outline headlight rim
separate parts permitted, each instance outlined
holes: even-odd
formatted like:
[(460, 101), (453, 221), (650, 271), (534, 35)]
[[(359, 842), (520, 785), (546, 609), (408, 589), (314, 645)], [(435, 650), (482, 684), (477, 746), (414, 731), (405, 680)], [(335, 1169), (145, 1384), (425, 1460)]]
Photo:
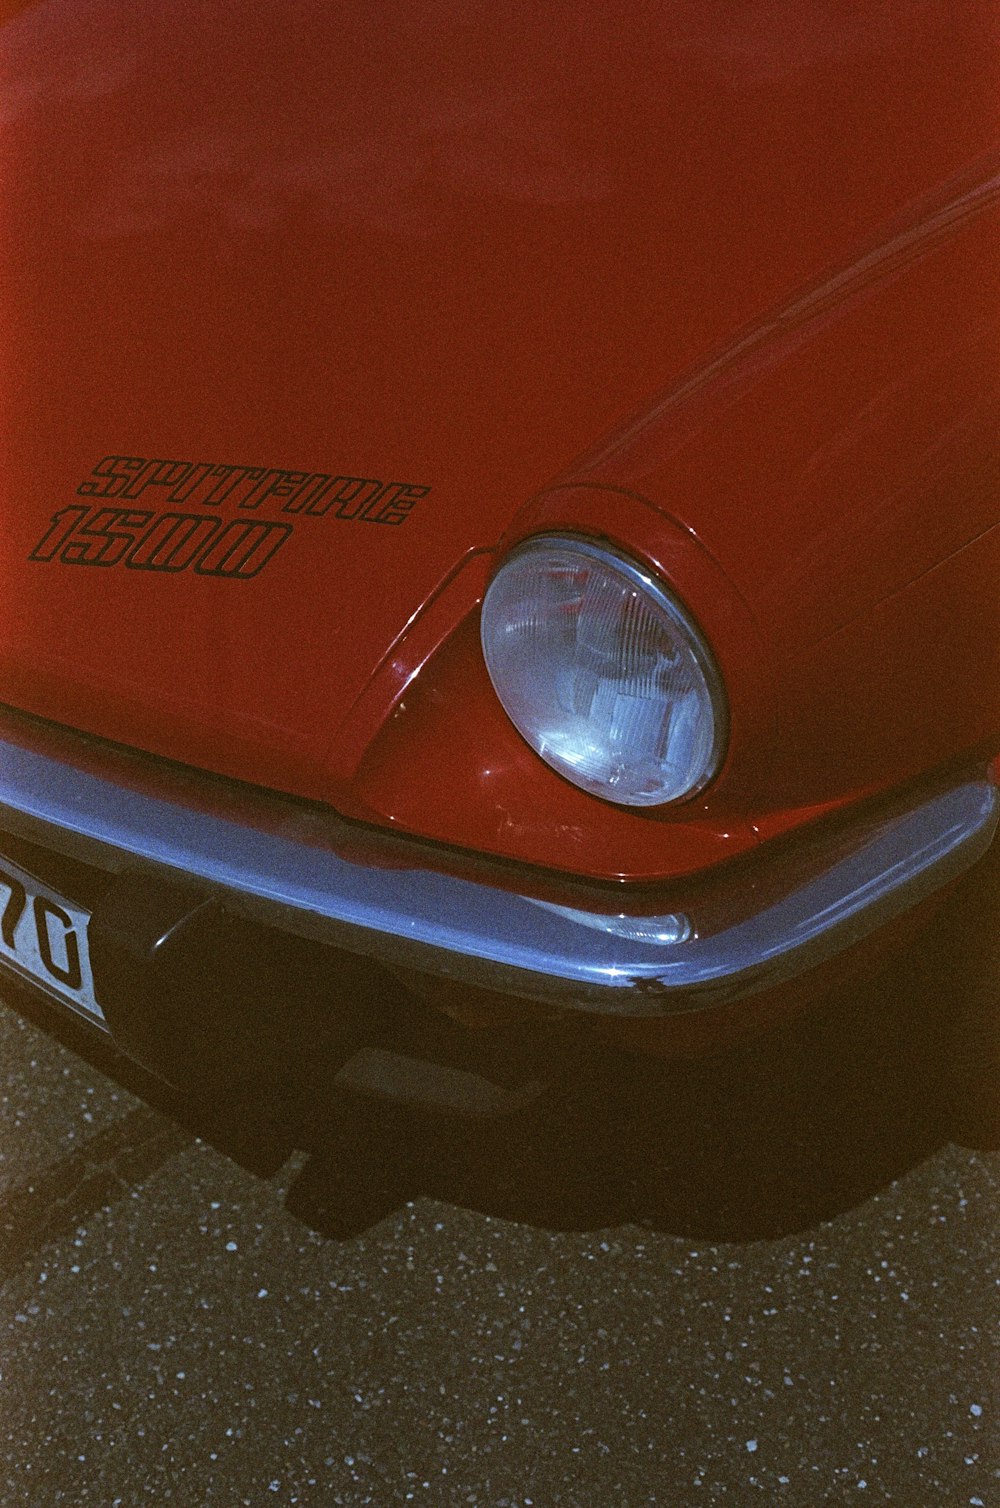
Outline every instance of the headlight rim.
[[(612, 538), (562, 529), (533, 533), (515, 543), (496, 565), (485, 590), (480, 611), (480, 643), (486, 669), (495, 694), (516, 733), (549, 769), (572, 787), (617, 810), (654, 815), (693, 802), (717, 781), (725, 766), (729, 752), (731, 728), (729, 698), (718, 658), (699, 620), (686, 605), (678, 592), (664, 581), (653, 564), (634, 555)], [(489, 593), (499, 575), (523, 555), (564, 546), (614, 569), (639, 589), (646, 593), (677, 629), (690, 650), (707, 689), (712, 716), (712, 745), (702, 776), (682, 793), (654, 803), (627, 802), (580, 784), (544, 756), (512, 716), (490, 670), (485, 634), (485, 611)]]

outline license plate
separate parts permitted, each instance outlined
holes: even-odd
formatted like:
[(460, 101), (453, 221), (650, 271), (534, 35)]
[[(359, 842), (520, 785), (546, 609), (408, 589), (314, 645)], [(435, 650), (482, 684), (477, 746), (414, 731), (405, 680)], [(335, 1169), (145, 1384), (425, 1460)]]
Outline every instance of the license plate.
[(89, 913), (47, 887), (44, 883), (0, 855), (0, 964), (6, 965), (70, 1008), (104, 1024), (104, 1017), (96, 1000), (89, 954), (88, 935)]

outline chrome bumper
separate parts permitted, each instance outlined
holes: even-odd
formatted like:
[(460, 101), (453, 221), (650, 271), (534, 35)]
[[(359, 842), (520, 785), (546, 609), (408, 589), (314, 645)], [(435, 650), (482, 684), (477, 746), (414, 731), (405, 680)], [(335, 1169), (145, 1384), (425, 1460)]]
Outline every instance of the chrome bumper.
[(985, 778), (970, 780), (815, 833), (794, 845), (770, 845), (707, 888), (693, 887), (702, 899), (654, 916), (623, 892), (623, 912), (608, 914), (614, 898), (568, 907), (433, 868), (434, 850), (394, 839), (386, 868), (377, 863), (380, 834), (370, 834), (376, 862), (358, 862), (335, 851), (357, 838), (358, 826), (304, 803), (241, 791), (221, 781), (78, 739), (82, 759), (74, 759), (74, 737), (10, 715), (0, 730), (0, 830), (116, 874), (137, 867), (212, 890), (226, 906), (287, 932), (317, 938), (381, 962), (531, 999), (624, 1017), (651, 1017), (699, 1009), (761, 990), (811, 968), (894, 919), (971, 866), (988, 848), (997, 824), (1000, 794)]

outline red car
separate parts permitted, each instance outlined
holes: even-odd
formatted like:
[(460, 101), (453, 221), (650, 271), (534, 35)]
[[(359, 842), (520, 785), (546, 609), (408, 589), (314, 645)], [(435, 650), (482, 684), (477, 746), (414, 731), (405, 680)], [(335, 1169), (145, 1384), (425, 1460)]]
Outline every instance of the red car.
[(1000, 311), (1000, 138), (993, 5), (843, 7), (815, 0), (556, 5), (192, 0), (46, 0), (4, 6), (2, 66), (2, 545), (0, 549), (0, 965), (111, 1031), (125, 1050), (177, 1083), (239, 1070), (251, 1083), (292, 1052), (379, 1093), (500, 1110), (518, 1098), (486, 1048), (504, 1022), (562, 1020), (644, 1051), (687, 1053), (757, 1030), (905, 931), (988, 847), (997, 821)]

